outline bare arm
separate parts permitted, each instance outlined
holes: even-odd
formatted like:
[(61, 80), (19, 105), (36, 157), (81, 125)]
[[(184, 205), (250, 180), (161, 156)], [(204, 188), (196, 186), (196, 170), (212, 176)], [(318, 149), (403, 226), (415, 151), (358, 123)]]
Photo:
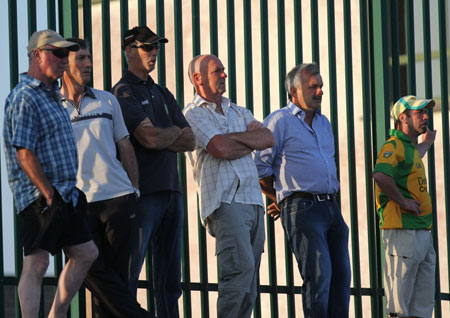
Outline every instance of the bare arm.
[(418, 144), (417, 143), (417, 148), (421, 157), (423, 157), (429, 149), (433, 144), (435, 140), (436, 134), (436, 130), (431, 131), (428, 127), (427, 130), (423, 135), (422, 133), (422, 142)]
[(141, 145), (148, 148), (157, 150), (164, 149), (171, 145), (182, 135), (182, 131), (179, 127), (175, 126), (164, 128), (154, 127), (149, 118), (145, 118), (139, 125), (133, 133), (133, 135)]
[(137, 160), (136, 159), (134, 150), (132, 145), (127, 137), (120, 140), (117, 144), (118, 152), (123, 166), (133, 186), (137, 189), (139, 189), (138, 170)]
[(280, 217), (280, 211), (281, 211), (280, 207), (277, 203), (276, 194), (275, 190), (273, 187), (273, 176), (268, 176), (270, 177), (263, 178), (259, 180), (259, 182), (261, 186), (262, 192), (273, 202), (267, 206), (267, 212), (274, 220), (275, 221), (279, 219)]
[(180, 137), (179, 138), (175, 140), (175, 142), (170, 145), (169, 145), (167, 149), (176, 152), (181, 152), (190, 151), (194, 150), (195, 146), (195, 138), (190, 127), (185, 127), (181, 129), (182, 133)]
[(245, 132), (231, 133), (227, 135), (233, 139), (242, 143), (248, 147), (254, 150), (262, 150), (274, 146), (274, 138), (271, 131), (263, 126), (263, 124), (257, 121), (252, 121), (247, 127), (247, 131)]
[(394, 201), (404, 210), (412, 214), (420, 215), (420, 203), (413, 199), (405, 198), (401, 193), (393, 178), (385, 173), (379, 172), (375, 172), (373, 175), (374, 180), (383, 192), (389, 199)]
[(45, 198), (48, 206), (51, 206), (54, 194), (54, 190), (53, 186), (49, 181), (45, 174), (39, 161), (35, 154), (30, 150), (25, 148), (21, 148), (16, 150), (16, 158), (19, 164), (26, 174), (30, 180), (39, 190)]

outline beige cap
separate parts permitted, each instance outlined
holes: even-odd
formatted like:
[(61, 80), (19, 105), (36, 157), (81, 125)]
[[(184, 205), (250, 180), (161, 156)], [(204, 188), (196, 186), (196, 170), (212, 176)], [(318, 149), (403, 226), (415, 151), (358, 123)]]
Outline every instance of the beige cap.
[(29, 40), (27, 50), (29, 55), (36, 49), (49, 44), (55, 47), (62, 48), (66, 48), (71, 51), (79, 51), (79, 44), (72, 42), (67, 41), (59, 34), (52, 30), (40, 30), (42, 31), (37, 31), (33, 33)]

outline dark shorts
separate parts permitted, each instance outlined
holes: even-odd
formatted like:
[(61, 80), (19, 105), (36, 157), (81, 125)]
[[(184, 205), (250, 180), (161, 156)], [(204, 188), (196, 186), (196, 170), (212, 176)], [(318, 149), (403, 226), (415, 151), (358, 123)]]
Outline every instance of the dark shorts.
[(73, 202), (66, 203), (55, 189), (55, 193), (51, 207), (47, 206), (45, 198), (41, 196), (24, 210), (19, 213), (18, 222), (19, 235), (25, 256), (31, 254), (34, 249), (39, 248), (47, 251), (54, 255), (62, 248), (66, 246), (72, 246), (87, 242), (92, 240), (88, 225), (86, 212), (87, 204), (85, 196), (83, 192), (79, 191), (79, 196), (77, 206), (73, 207)]

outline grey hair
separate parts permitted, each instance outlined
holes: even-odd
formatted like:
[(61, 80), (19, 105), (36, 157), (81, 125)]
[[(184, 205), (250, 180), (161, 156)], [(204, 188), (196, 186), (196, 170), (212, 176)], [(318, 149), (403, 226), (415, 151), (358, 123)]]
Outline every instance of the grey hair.
[[(293, 87), (297, 88), (301, 88), (301, 84), (305, 82), (309, 77), (320, 73), (319, 66), (314, 62), (312, 63), (306, 63), (300, 64), (296, 66), (286, 75), (285, 84), (285, 88), (287, 92), (290, 100), (291, 99), (290, 90)], [(310, 76), (305, 77), (306, 72)]]
[(194, 72), (195, 74), (195, 65), (198, 59), (205, 56), (206, 55), (198, 55), (194, 57), (189, 64), (188, 69), (188, 77), (191, 83), (194, 84), (193, 77)]

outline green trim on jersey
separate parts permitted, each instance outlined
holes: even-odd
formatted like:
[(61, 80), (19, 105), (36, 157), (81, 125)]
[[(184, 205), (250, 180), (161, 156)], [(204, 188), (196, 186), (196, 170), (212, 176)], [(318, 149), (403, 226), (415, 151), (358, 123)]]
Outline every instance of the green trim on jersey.
[(417, 216), (402, 210), (398, 204), (388, 198), (386, 194), (381, 191), (377, 184), (375, 184), (377, 212), (379, 216), (379, 224), (381, 229), (430, 229), (432, 225), (432, 212), (431, 199), (427, 190), (427, 183), (424, 166), (416, 146), (406, 134), (396, 130), (390, 130), (390, 134), (391, 138), (386, 141), (381, 149), (373, 172), (381, 172), (393, 178), (402, 195), (407, 198), (414, 199), (420, 202), (421, 215)]

